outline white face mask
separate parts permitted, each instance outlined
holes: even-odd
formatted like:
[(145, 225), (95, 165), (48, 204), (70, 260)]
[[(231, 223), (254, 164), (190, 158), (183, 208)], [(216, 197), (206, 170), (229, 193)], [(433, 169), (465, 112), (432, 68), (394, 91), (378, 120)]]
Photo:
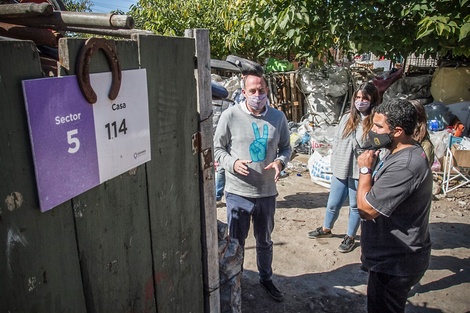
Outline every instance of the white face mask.
[(366, 101), (356, 100), (355, 103), (354, 103), (357, 110), (362, 113), (366, 112), (369, 109), (370, 105), (370, 101)]
[(267, 94), (261, 94), (257, 96), (256, 95), (250, 96), (249, 95), (246, 99), (247, 103), (252, 109), (256, 111), (260, 111), (266, 106), (267, 102)]

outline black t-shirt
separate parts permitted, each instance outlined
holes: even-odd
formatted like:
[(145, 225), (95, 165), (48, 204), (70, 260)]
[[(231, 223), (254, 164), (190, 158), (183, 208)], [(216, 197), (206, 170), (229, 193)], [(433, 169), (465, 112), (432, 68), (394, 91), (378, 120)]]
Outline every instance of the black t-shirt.
[(373, 220), (362, 222), (361, 241), (362, 254), (361, 259), (365, 266), (370, 270), (398, 276), (409, 276), (423, 273), (429, 266), (431, 243), (429, 231), (429, 217), (432, 195), (432, 173), (429, 167), (424, 151), (418, 144), (390, 155), (379, 165), (373, 178), (373, 187), (367, 195), (365, 200), (382, 215)]

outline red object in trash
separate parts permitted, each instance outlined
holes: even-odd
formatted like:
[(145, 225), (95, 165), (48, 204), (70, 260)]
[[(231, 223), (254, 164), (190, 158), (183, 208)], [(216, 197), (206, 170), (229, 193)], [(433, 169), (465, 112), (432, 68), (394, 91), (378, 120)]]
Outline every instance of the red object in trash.
[(378, 89), (380, 96), (381, 101), (382, 99), (383, 93), (396, 81), (401, 78), (401, 77), (403, 73), (403, 69), (402, 67), (391, 73), (388, 77), (384, 78), (376, 75), (372, 81), (373, 83), (377, 88)]
[(462, 137), (463, 136), (463, 132), (465, 128), (465, 127), (460, 121), (458, 124), (454, 125), (454, 136), (458, 137)]

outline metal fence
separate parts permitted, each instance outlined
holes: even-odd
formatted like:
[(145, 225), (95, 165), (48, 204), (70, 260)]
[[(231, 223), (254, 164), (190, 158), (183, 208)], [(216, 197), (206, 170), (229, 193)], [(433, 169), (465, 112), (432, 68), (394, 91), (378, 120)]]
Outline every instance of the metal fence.
[(417, 68), (434, 68), (438, 66), (438, 58), (427, 58), (423, 55), (420, 55), (416, 56), (415, 54), (411, 54), (413, 55), (408, 56), (405, 61), (405, 72), (408, 72), (410, 68), (414, 67)]

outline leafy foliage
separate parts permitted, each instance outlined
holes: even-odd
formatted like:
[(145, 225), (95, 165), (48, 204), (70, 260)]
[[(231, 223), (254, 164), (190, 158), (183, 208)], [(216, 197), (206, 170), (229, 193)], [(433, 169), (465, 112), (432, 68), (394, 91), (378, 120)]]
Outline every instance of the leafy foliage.
[(91, 7), (93, 6), (93, 2), (90, 0), (61, 0), (64, 4), (68, 11), (83, 12), (90, 12), (92, 11)]
[(447, 53), (451, 52), (454, 55), (459, 55), (470, 56), (470, 12), (469, 8), (470, 2), (467, 0), (443, 0), (436, 1), (428, 5), (421, 3), (421, 5), (416, 5), (410, 8), (404, 14), (416, 15), (420, 17), (416, 39), (423, 43), (421, 48), (422, 52), (428, 52), (434, 47), (439, 47), (440, 52)]
[(140, 0), (137, 4), (131, 7), (130, 13), (134, 18), (137, 28), (139, 28), (153, 31), (158, 34), (170, 36), (183, 36), (185, 29), (198, 28), (207, 28), (210, 32), (211, 52), (217, 56), (221, 55), (226, 50), (224, 46), (224, 36), (227, 32), (225, 29), (224, 21), (221, 17), (223, 12), (227, 6), (227, 0), (196, 0), (192, 1), (182, 0)]
[(178, 0), (141, 0), (130, 10), (138, 26), (165, 35), (182, 35), (186, 28), (205, 28), (209, 29), (213, 57), (222, 58), (228, 54), (235, 54), (257, 60), (267, 57), (307, 60), (309, 62), (332, 62), (338, 51), (347, 56), (368, 52), (394, 59), (414, 53), (432, 56), (448, 54), (470, 56), (470, 25), (469, 0), (319, 0), (196, 0), (192, 1)]

